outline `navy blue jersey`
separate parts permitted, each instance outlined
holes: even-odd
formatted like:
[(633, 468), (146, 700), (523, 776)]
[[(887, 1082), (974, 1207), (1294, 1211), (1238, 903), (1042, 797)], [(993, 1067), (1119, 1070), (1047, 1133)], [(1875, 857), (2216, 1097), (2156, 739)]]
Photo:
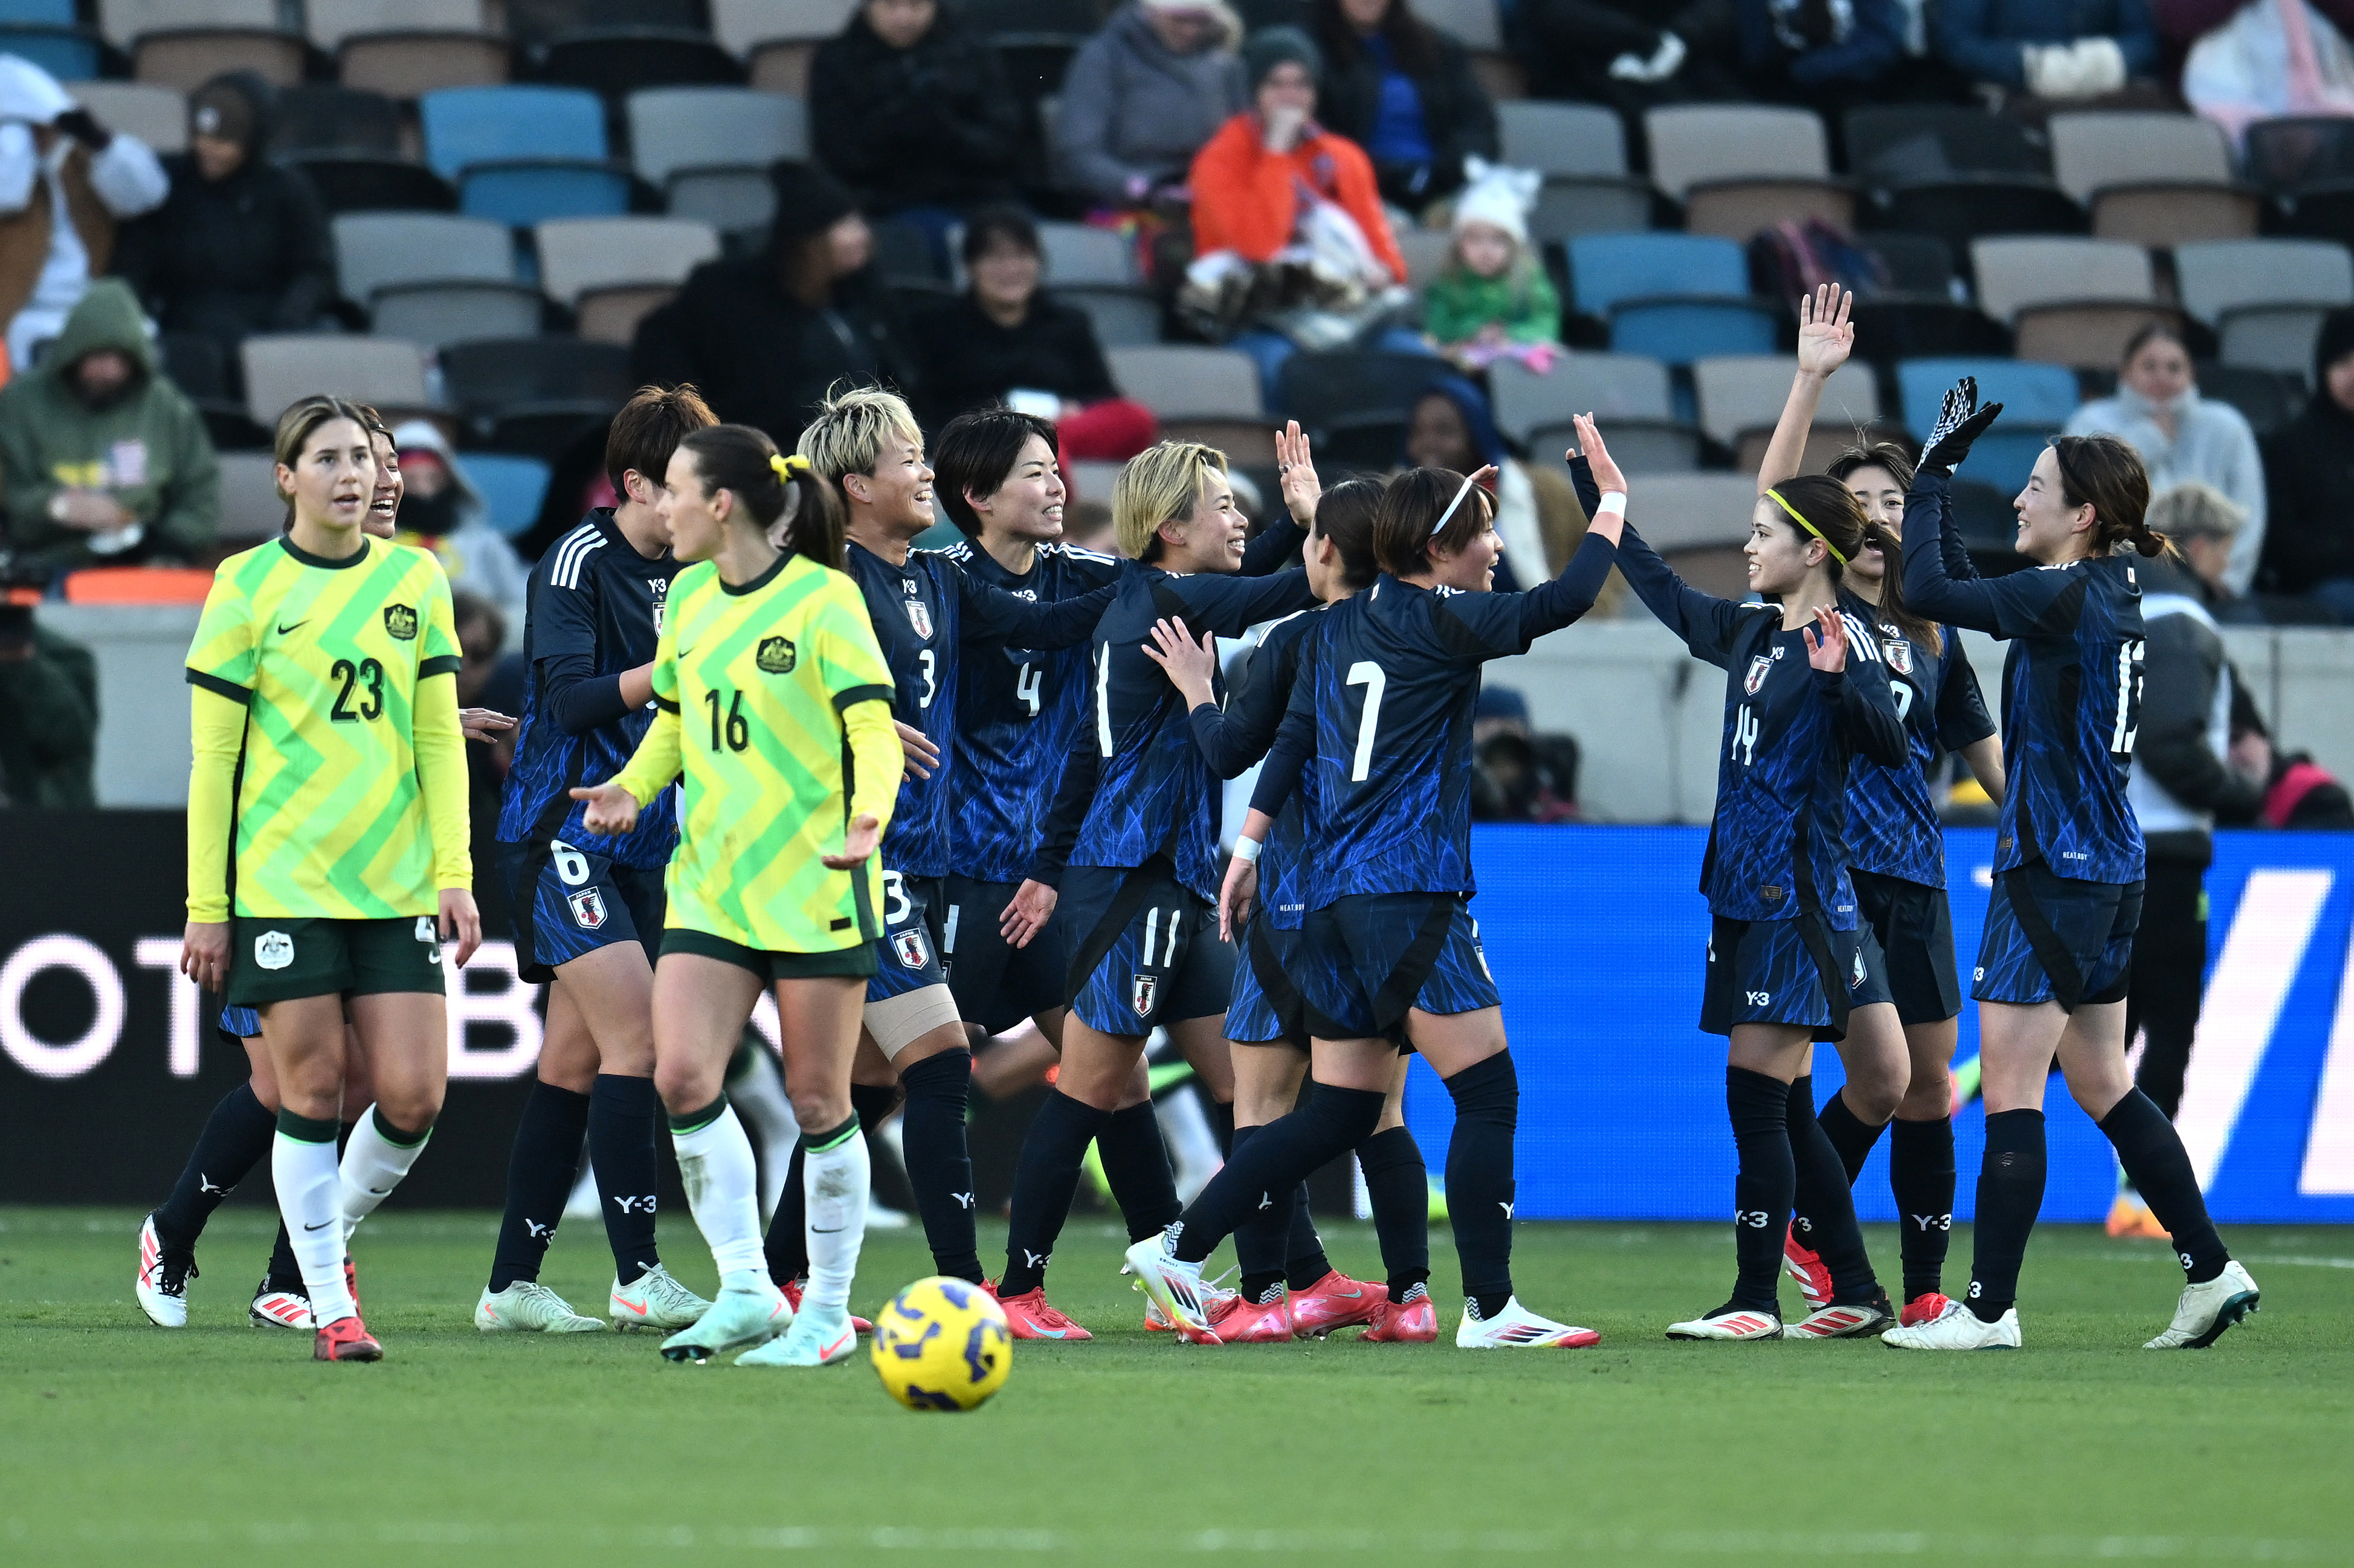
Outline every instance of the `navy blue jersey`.
[(1866, 623), (1847, 615), (1850, 647), (1845, 671), (1827, 675), (1809, 666), (1803, 629), (1785, 630), (1780, 605), (1735, 603), (1685, 585), (1629, 525), (1622, 536), (1617, 563), (1631, 588), (1694, 655), (1728, 672), (1723, 735), (1714, 810), (1700, 885), (1714, 915), (1737, 920), (1782, 920), (1819, 912), (1831, 930), (1852, 930), (1858, 919), (1843, 828), (1850, 756), (1858, 751), (1892, 768), (1911, 764), (1878, 639)]
[(2145, 842), (2126, 794), (2144, 673), (2144, 626), (2136, 569), (2131, 557), (2110, 556), (1980, 579), (1949, 528), (1948, 476), (1925, 472), (1908, 493), (1903, 530), (1906, 602), (1921, 613), (2008, 640), (2002, 726), (2008, 784), (1998, 827), (1997, 871), (2041, 861), (2062, 877), (2106, 883), (2132, 883), (2145, 876)]
[[(1017, 883), (1028, 874), (1052, 800), (1053, 784), (1086, 706), (1089, 668), (1087, 649), (1077, 645), (1054, 652), (1011, 648), (967, 650), (957, 684), (956, 727), (960, 753), (949, 785), (953, 874), (984, 883)], [(1115, 583), (1125, 565), (1122, 559), (1055, 543), (1037, 546), (1031, 570), (1017, 576), (974, 545), (960, 542), (941, 552), (972, 578), (1034, 602), (1055, 602)]]
[[(1316, 623), (1312, 612), (1300, 612), (1271, 626), (1249, 655), (1240, 685), (1230, 692), (1224, 708), (1206, 704), (1194, 708), (1188, 718), (1196, 742), (1214, 774), (1222, 779), (1235, 778), (1267, 756), (1286, 715), (1299, 666), (1301, 643)], [(1259, 905), (1263, 916), (1275, 929), (1298, 930), (1304, 926), (1306, 830), (1303, 793), (1296, 790), (1287, 800), (1264, 842), (1259, 866)]]
[(1253, 806), (1275, 814), (1297, 779), (1303, 781), (1310, 851), (1306, 906), (1312, 911), (1355, 894), (1477, 891), (1469, 850), (1469, 796), (1473, 772), (1471, 733), (1481, 666), (1490, 659), (1525, 652), (1537, 638), (1573, 622), (1590, 608), (1617, 556), (1609, 541), (1590, 531), (1560, 577), (1528, 593), (1471, 593), (1417, 587), (1384, 573), (1370, 588), (1311, 618), (1277, 752), (1261, 776)]
[(1860, 753), (1850, 761), (1845, 825), (1850, 866), (1930, 886), (1946, 885), (1941, 821), (1932, 795), (1932, 773), (1943, 756), (1974, 744), (1996, 731), (1955, 628), (1941, 628), (1938, 650), (1906, 637), (1861, 599), (1843, 595), (1840, 607), (1850, 621), (1876, 627), (1891, 690), (1912, 753), (1905, 763), (1893, 768)]
[(894, 719), (923, 733), (939, 748), (939, 760), (928, 778), (904, 780), (881, 850), (888, 868), (915, 877), (949, 875), (952, 859), (952, 780), (958, 768), (957, 687), (963, 661), (994, 655), (1009, 642), (1055, 651), (1085, 641), (1102, 611), (1109, 594), (1043, 605), (967, 577), (961, 565), (939, 552), (910, 550), (902, 565), (894, 565), (854, 541), (846, 546), (847, 571), (862, 590), (879, 646), (895, 679)]
[(1306, 609), (1315, 601), (1303, 570), (1257, 577), (1217, 574), (1172, 574), (1152, 566), (1132, 566), (1124, 575), (1092, 641), (1088, 707), (1071, 741), (1051, 821), (1032, 874), (1043, 881), (1058, 880), (1060, 864), (1129, 868), (1166, 854), (1181, 885), (1205, 899), (1214, 897), (1219, 872), (1217, 800), (1206, 762), (1193, 737), (1182, 698), (1161, 667), (1140, 651), (1158, 619), (1182, 619), (1193, 636), (1238, 637), (1252, 624)]
[(513, 764), (505, 782), (497, 831), (499, 842), (520, 844), (555, 838), (630, 867), (654, 868), (666, 864), (677, 840), (676, 790), (666, 789), (643, 807), (632, 832), (618, 836), (590, 833), (582, 823), (585, 804), (567, 798), (570, 788), (611, 779), (624, 769), (653, 717), (652, 705), (628, 710), (619, 696), (618, 676), (654, 659), (669, 585), (680, 566), (668, 552), (652, 560), (640, 555), (616, 525), (610, 509), (599, 508), (547, 551), (530, 574), (523, 650), (527, 673)]

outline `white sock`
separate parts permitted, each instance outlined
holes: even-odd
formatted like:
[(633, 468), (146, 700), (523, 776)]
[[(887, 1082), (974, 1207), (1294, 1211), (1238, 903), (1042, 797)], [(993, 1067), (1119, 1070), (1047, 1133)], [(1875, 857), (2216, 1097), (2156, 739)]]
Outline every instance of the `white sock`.
[(386, 1124), (377, 1107), (372, 1105), (360, 1116), (347, 1141), (341, 1165), (341, 1203), (346, 1245), (352, 1230), (381, 1203), (408, 1173), (430, 1139), (430, 1127), (408, 1145), (394, 1142), (385, 1132)]
[(810, 1139), (805, 1158), (806, 1234), (810, 1272), (805, 1298), (806, 1305), (845, 1310), (864, 1235), (871, 1175), (869, 1153), (855, 1114), (832, 1134)]
[(343, 1275), (344, 1238), (338, 1202), (339, 1180), (334, 1139), (315, 1142), (295, 1138), (281, 1128), (274, 1137), (271, 1160), (273, 1179), (283, 1216), (317, 1323), (322, 1327), (356, 1312)]
[(730, 1081), (726, 1088), (729, 1101), (760, 1135), (759, 1211), (764, 1227), (776, 1210), (800, 1132), (775, 1057), (763, 1046), (748, 1054), (748, 1069)]
[(719, 1114), (690, 1130), (671, 1129), (674, 1150), (692, 1213), (713, 1254), (719, 1273), (724, 1277), (756, 1270), (760, 1279), (768, 1278), (757, 1198), (756, 1168), (752, 1149), (740, 1119), (723, 1098)]

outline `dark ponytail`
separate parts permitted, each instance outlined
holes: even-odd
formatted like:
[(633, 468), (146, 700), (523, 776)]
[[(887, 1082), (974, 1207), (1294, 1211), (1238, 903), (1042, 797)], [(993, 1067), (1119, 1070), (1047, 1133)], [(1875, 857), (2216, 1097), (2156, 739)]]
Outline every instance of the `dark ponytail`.
[(2051, 444), (2061, 476), (2061, 496), (2068, 507), (2091, 506), (2094, 514), (2091, 538), (2093, 556), (2105, 556), (2127, 545), (2140, 556), (2179, 558), (2169, 541), (2150, 530), (2146, 521), (2151, 493), (2147, 470), (2135, 448), (2113, 435), (2053, 437)]
[(784, 522), (788, 530), (779, 547), (840, 571), (845, 565), (843, 523), (832, 487), (820, 480), (805, 458), (781, 456), (772, 440), (760, 430), (743, 425), (719, 424), (691, 430), (678, 440), (677, 449), (690, 453), (707, 496), (719, 490), (730, 491), (754, 526), (766, 534)]
[(1373, 548), (1373, 522), (1384, 488), (1381, 481), (1362, 477), (1344, 481), (1321, 493), (1312, 520), (1312, 533), (1331, 539), (1338, 551), (1342, 578), (1347, 586), (1357, 590), (1371, 587), (1381, 570)]
[(1792, 524), (1803, 536), (1819, 536), (1834, 554), (1826, 565), (1834, 588), (1843, 582), (1843, 561), (1852, 561), (1870, 543), (1879, 544), (1885, 561), (1877, 615), (1894, 626), (1900, 634), (1935, 652), (1942, 652), (1942, 639), (1935, 625), (1923, 620), (1905, 607), (1902, 593), (1902, 544), (1885, 525), (1872, 522), (1846, 484), (1845, 475), (1798, 475), (1772, 487), (1767, 495), (1779, 499), (1779, 510), (1797, 515)]

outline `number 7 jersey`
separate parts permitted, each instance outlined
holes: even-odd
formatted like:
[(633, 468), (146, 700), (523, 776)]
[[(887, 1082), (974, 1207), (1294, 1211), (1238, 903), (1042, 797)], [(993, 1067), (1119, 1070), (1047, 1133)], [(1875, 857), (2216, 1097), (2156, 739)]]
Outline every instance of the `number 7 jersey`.
[(879, 856), (851, 873), (829, 869), (820, 857), (843, 846), (853, 798), (874, 799), (887, 823), (897, 772), (861, 784), (843, 714), (859, 703), (890, 703), (893, 686), (858, 589), (850, 578), (794, 553), (749, 583), (727, 586), (707, 561), (687, 567), (673, 580), (652, 677), (657, 718), (619, 780), (642, 802), (681, 776), (680, 840), (667, 873), (668, 927), (701, 931), (760, 951), (822, 953), (853, 948), (878, 938)]

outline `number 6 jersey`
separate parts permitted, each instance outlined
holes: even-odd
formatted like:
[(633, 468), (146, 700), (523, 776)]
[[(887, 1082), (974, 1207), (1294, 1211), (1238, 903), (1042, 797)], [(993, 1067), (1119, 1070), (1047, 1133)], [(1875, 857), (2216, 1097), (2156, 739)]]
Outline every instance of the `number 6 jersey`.
[(680, 838), (666, 875), (667, 927), (695, 930), (765, 952), (821, 953), (854, 948), (879, 937), (879, 855), (850, 873), (823, 866), (822, 855), (841, 851), (850, 820), (868, 812), (888, 827), (903, 758), (890, 719), (891, 682), (856, 586), (846, 577), (793, 553), (746, 585), (726, 585), (708, 561), (685, 567), (673, 581), (652, 678), (657, 716), (618, 781), (642, 803), (681, 777)]

